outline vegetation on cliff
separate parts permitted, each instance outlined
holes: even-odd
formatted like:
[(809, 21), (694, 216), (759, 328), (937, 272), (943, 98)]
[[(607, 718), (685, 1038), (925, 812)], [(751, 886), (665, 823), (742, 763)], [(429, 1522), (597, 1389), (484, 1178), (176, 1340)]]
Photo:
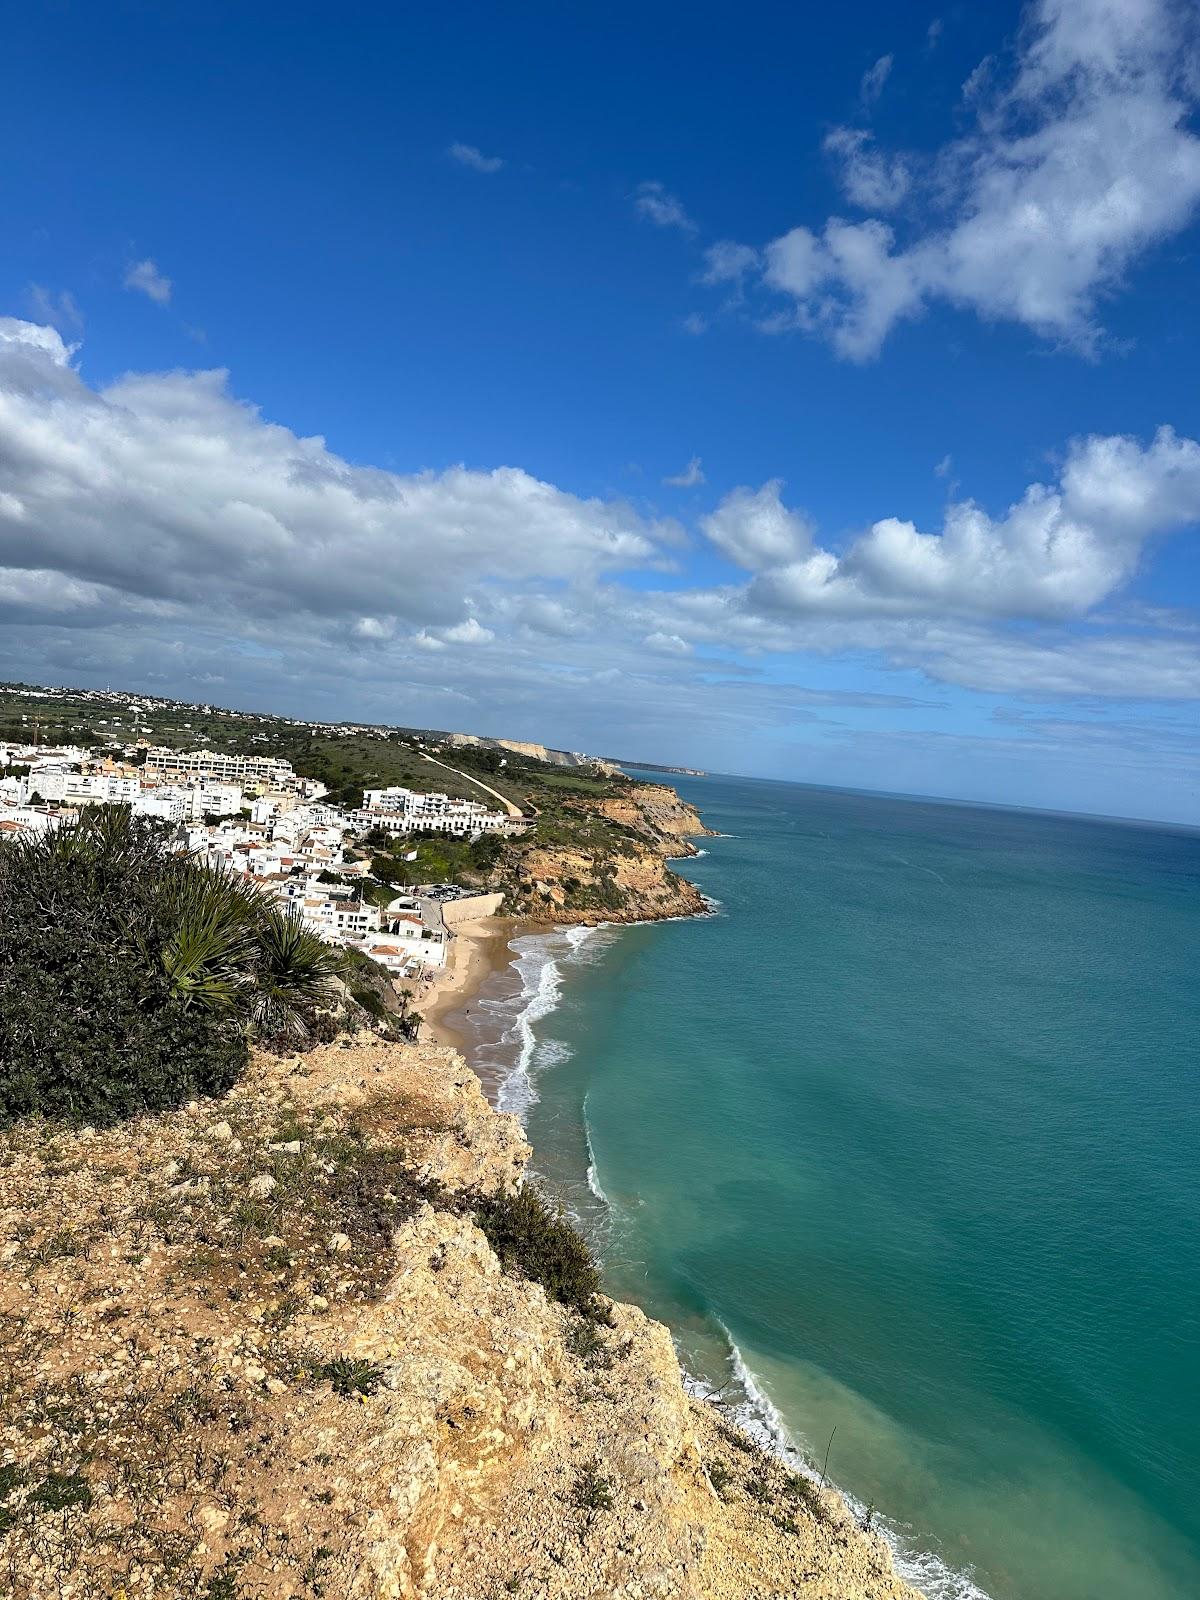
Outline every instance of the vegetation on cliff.
[(614, 1593), (672, 1600), (754, 1600), (793, 1593), (811, 1600), (916, 1600), (893, 1576), (884, 1547), (860, 1534), (835, 1495), (785, 1471), (711, 1409), (686, 1398), (668, 1332), (635, 1310), (599, 1298), (586, 1318), (555, 1294), (569, 1265), (547, 1253), (546, 1214), (529, 1201), (513, 1212), (528, 1151), (513, 1119), (492, 1113), (465, 1065), (448, 1050), (392, 1045), (363, 1034), (294, 1056), (257, 1052), (229, 1093), (101, 1129), (56, 1127), (33, 1118), (0, 1130), (0, 1594), (24, 1600), (506, 1600), (571, 1600)]
[(282, 1040), (306, 1036), (314, 1025), (316, 1008), (332, 1000), (339, 958), (293, 916), (240, 879), (168, 851), (160, 828), (123, 807), (98, 807), (75, 822), (35, 837), (0, 843), (0, 1121), (33, 1113), (98, 1122), (228, 1088), (245, 1064), (249, 1039)]

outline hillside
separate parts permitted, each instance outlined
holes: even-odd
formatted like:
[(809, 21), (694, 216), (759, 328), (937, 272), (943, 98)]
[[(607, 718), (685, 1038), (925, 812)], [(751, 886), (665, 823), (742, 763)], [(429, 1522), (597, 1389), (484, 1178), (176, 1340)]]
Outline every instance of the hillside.
[(105, 1131), (56, 1132), (34, 1120), (0, 1135), (0, 1365), (4, 1394), (0, 1449), (0, 1589), (15, 1600), (252, 1600), (465, 1600), (677, 1597), (681, 1600), (917, 1600), (893, 1574), (885, 1547), (855, 1526), (840, 1500), (766, 1458), (720, 1414), (686, 1397), (667, 1330), (619, 1304), (599, 1322), (557, 1303), (513, 1266), (506, 1271), (473, 1218), (480, 1201), (515, 1182), (529, 1154), (514, 1120), (492, 1113), (463, 1061), (445, 1049), (390, 1046), (360, 1035), (300, 1057), (256, 1056), (246, 1079), (228, 1095)]
[[(93, 749), (118, 748), (140, 737), (176, 748), (212, 748), (288, 759), (299, 774), (322, 782), (332, 803), (360, 805), (364, 788), (396, 785), (494, 804), (496, 794), (529, 818), (530, 830), (513, 838), (472, 841), (443, 836), (375, 842), (377, 877), (388, 887), (449, 880), (504, 893), (509, 913), (542, 921), (631, 921), (703, 912), (703, 897), (667, 864), (694, 851), (687, 838), (707, 832), (697, 813), (668, 787), (630, 777), (607, 764), (566, 766), (560, 753), (535, 745), (380, 726), (317, 723), (106, 691), (50, 691), (0, 684), (0, 737), (81, 743)], [(415, 846), (416, 861), (404, 860)]]

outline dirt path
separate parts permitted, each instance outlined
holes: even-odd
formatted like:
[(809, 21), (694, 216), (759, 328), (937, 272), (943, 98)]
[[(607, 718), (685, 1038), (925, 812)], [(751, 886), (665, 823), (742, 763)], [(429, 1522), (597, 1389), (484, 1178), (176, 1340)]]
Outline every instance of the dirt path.
[(426, 760), (453, 773), (464, 780), (475, 785), (500, 802), (509, 817), (522, 819), (524, 814), (520, 807), (515, 804), (500, 792), (475, 777), (434, 758), (426, 753), (422, 752)]

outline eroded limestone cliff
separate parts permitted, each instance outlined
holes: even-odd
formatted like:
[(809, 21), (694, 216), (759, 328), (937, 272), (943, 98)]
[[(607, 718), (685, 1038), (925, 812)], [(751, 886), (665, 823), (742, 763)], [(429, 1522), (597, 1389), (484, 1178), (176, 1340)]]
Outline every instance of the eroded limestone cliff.
[(0, 1136), (0, 1363), (5, 1399), (0, 1437), (0, 1591), (16, 1600), (313, 1599), (628, 1600), (651, 1596), (696, 1600), (916, 1600), (894, 1574), (884, 1545), (855, 1527), (838, 1496), (791, 1477), (713, 1410), (686, 1397), (668, 1332), (632, 1307), (614, 1305), (607, 1323), (586, 1322), (501, 1265), (471, 1216), (470, 1195), (512, 1188), (529, 1154), (516, 1122), (493, 1112), (461, 1059), (444, 1048), (385, 1045), (365, 1035), (294, 1058), (257, 1057), (246, 1080), (228, 1096), (108, 1131), (61, 1134), (28, 1122)]
[(578, 806), (580, 816), (590, 820), (565, 840), (556, 839), (552, 822), (541, 821), (515, 861), (512, 880), (507, 887), (508, 903), (517, 913), (546, 922), (629, 922), (704, 914), (705, 900), (698, 888), (671, 869), (670, 861), (697, 853), (689, 838), (709, 834), (697, 811), (668, 786), (640, 783), (617, 795), (588, 798)]

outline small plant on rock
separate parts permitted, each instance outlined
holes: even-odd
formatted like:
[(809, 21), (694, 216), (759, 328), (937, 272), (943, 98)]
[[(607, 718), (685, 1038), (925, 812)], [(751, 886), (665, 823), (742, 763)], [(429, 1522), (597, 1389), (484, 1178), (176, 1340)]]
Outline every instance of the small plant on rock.
[(599, 1458), (593, 1458), (578, 1471), (572, 1493), (573, 1503), (580, 1509), (595, 1514), (601, 1511), (611, 1509), (614, 1503), (613, 1481), (601, 1473)]
[(384, 1372), (382, 1367), (371, 1361), (343, 1356), (315, 1363), (310, 1370), (315, 1378), (329, 1382), (334, 1392), (345, 1398), (375, 1395), (383, 1380)]

